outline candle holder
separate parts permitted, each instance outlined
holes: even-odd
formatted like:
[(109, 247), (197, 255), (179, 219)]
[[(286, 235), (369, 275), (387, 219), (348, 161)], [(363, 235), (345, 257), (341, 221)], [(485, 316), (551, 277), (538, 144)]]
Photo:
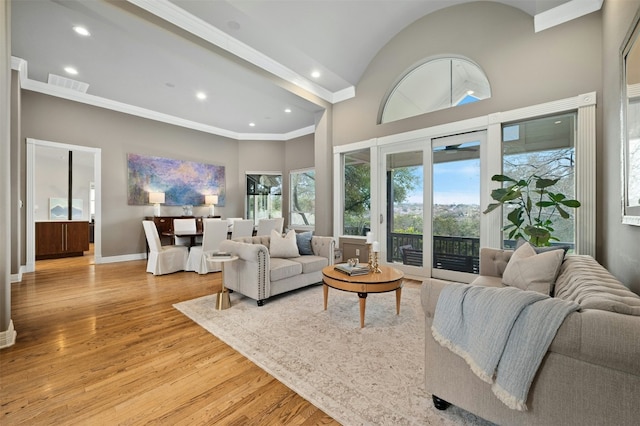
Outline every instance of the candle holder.
[(378, 252), (374, 252), (372, 249), (372, 243), (367, 243), (368, 249), (368, 268), (370, 272), (375, 273), (380, 273), (382, 272), (380, 268), (379, 269), (378, 258)]

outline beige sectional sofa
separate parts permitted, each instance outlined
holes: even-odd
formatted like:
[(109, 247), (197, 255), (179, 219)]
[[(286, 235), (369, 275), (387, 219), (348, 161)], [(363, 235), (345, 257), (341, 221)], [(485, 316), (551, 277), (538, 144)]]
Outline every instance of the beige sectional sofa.
[(238, 260), (225, 265), (225, 284), (227, 288), (236, 291), (257, 301), (258, 306), (262, 306), (265, 300), (275, 295), (290, 291), (322, 281), (322, 269), (326, 266), (333, 264), (334, 258), (335, 241), (332, 237), (316, 236), (311, 237), (311, 249), (314, 254), (286, 258), (274, 257), (270, 256), (270, 236), (252, 236), (223, 241), (219, 247), (221, 251), (229, 252), (238, 256)]
[[(429, 279), (423, 283), (421, 294), (426, 323), (426, 352), (425, 375), (427, 392), (432, 394), (436, 408), (443, 409), (453, 404), (492, 422), (503, 425), (636, 425), (640, 420), (640, 298), (625, 287), (590, 256), (566, 255), (555, 283), (555, 297), (574, 301), (580, 305), (580, 310), (569, 314), (561, 325), (541, 363), (529, 391), (526, 403), (528, 411), (517, 411), (509, 408), (495, 397), (490, 384), (480, 381), (463, 359), (435, 341), (432, 335), (431, 328), (440, 292), (449, 282)], [(480, 255), (480, 275), (471, 285), (502, 287), (502, 275), (513, 251), (483, 248)]]

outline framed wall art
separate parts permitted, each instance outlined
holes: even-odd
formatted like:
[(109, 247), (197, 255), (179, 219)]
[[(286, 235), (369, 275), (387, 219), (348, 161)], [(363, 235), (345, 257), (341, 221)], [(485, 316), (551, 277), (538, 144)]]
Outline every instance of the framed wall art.
[(129, 153), (127, 157), (128, 167), (128, 205), (149, 205), (148, 193), (153, 192), (161, 192), (165, 194), (165, 205), (172, 206), (195, 205), (205, 205), (205, 195), (218, 195), (217, 206), (225, 206), (225, 166), (134, 154)]

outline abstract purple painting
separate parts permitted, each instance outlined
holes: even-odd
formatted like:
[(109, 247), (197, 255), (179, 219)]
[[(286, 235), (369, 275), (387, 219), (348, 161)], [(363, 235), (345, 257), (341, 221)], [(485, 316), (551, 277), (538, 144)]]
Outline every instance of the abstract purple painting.
[(149, 205), (149, 192), (165, 192), (165, 205), (173, 206), (190, 205), (204, 205), (205, 195), (218, 195), (218, 201), (217, 206), (225, 206), (225, 167), (223, 166), (134, 154), (127, 154), (128, 168), (128, 205)]

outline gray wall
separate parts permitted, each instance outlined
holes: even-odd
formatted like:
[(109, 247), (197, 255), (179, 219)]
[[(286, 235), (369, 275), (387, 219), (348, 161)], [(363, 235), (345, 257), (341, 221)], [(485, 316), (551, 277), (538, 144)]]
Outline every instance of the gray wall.
[(0, 338), (0, 343), (7, 346), (13, 338), (8, 336), (11, 323), (11, 245), (11, 187), (10, 172), (11, 168), (10, 145), (10, 91), (11, 87), (10, 28), (10, 2), (3, 1), (0, 5)]
[[(283, 179), (283, 216), (285, 220), (285, 230), (288, 225), (289, 198), (289, 171), (314, 166), (314, 135), (310, 134), (287, 141), (238, 141), (240, 163), (238, 179), (244, 184), (245, 172), (281, 172)], [(242, 197), (244, 194), (244, 187), (242, 187)]]
[(602, 262), (616, 277), (629, 286), (635, 292), (640, 294), (640, 227), (621, 224), (622, 208), (621, 207), (622, 183), (620, 160), (622, 145), (620, 118), (622, 101), (621, 92), (621, 79), (622, 73), (620, 52), (625, 38), (631, 27), (634, 18), (640, 14), (640, 0), (606, 0), (603, 9), (603, 23), (604, 33), (603, 40), (604, 136), (602, 142), (602, 160), (598, 174), (602, 177), (602, 187), (600, 209), (602, 228), (598, 241), (601, 246)]
[[(226, 189), (228, 196), (226, 206), (217, 208), (216, 212), (224, 216), (241, 216), (242, 208), (242, 188), (238, 179), (238, 142), (229, 139), (61, 99), (29, 91), (22, 91), (22, 137), (97, 148), (102, 149), (102, 257), (126, 255), (144, 252), (144, 239), (141, 221), (145, 215), (152, 215), (152, 206), (131, 206), (127, 204), (127, 153), (134, 153), (222, 165), (226, 167)], [(162, 214), (183, 214), (180, 207), (162, 207)], [(201, 206), (193, 210), (195, 214), (207, 214), (207, 207)]]
[[(286, 142), (282, 141), (238, 141), (69, 101), (30, 91), (22, 91), (22, 137), (76, 145), (102, 148), (102, 257), (119, 256), (144, 252), (144, 236), (140, 222), (145, 216), (154, 214), (151, 206), (131, 206), (127, 204), (127, 171), (126, 154), (133, 153), (224, 165), (226, 173), (226, 206), (216, 208), (216, 213), (224, 217), (244, 217), (244, 188), (246, 171), (281, 171), (287, 179), (289, 169), (314, 166), (312, 134)], [(181, 207), (162, 206), (162, 215), (182, 215)], [(204, 206), (194, 206), (194, 215), (206, 215), (209, 209)]]
[[(599, 162), (596, 172), (598, 177), (598, 259), (636, 292), (640, 293), (640, 268), (637, 254), (640, 250), (640, 228), (620, 225), (620, 109), (619, 52), (622, 40), (640, 4), (640, 0), (606, 0), (603, 10), (539, 33), (533, 33), (533, 18), (518, 10), (498, 3), (482, 2), (450, 7), (418, 20), (391, 40), (372, 61), (356, 89), (357, 97), (334, 105), (328, 118), (327, 150), (303, 137), (304, 147), (283, 142), (236, 141), (28, 92), (22, 92), (22, 140), (27, 137), (103, 148), (103, 257), (140, 252), (143, 242), (140, 219), (151, 212), (149, 207), (127, 206), (126, 201), (126, 152), (132, 152), (227, 165), (228, 206), (216, 210), (226, 217), (243, 215), (244, 172), (248, 170), (280, 170), (287, 176), (289, 170), (302, 167), (295, 152), (299, 149), (304, 157), (312, 146), (316, 164), (325, 176), (316, 190), (330, 203), (330, 146), (413, 130), (596, 91), (598, 98), (597, 146)], [(478, 63), (490, 79), (493, 94), (491, 99), (451, 110), (439, 111), (383, 125), (376, 124), (380, 105), (387, 91), (404, 71), (426, 57), (447, 54), (463, 55)], [(323, 226), (330, 230), (331, 215), (323, 219)], [(322, 165), (317, 165), (320, 147), (324, 153)]]
[[(382, 49), (370, 64), (357, 87), (355, 98), (335, 105), (333, 119), (333, 144), (339, 145), (461, 120), (573, 96), (592, 91), (597, 91), (597, 158), (602, 160), (597, 163), (597, 259), (633, 291), (640, 294), (640, 228), (621, 224), (620, 127), (620, 47), (640, 4), (640, 0), (606, 0), (602, 10), (539, 33), (533, 31), (533, 18), (514, 8), (497, 3), (480, 2), (450, 7), (420, 19), (401, 32)], [(489, 79), (492, 89), (491, 99), (457, 108), (435, 112), (381, 125), (376, 124), (381, 105), (387, 92), (405, 71), (425, 58), (448, 54), (467, 56), (480, 65)]]
[[(380, 50), (367, 69), (356, 89), (356, 98), (334, 105), (333, 132), (333, 144), (339, 145), (461, 120), (574, 96), (596, 90), (601, 97), (601, 21), (599, 11), (559, 26), (534, 34), (533, 18), (518, 9), (494, 2), (476, 2), (447, 8), (420, 19), (402, 31)], [(491, 84), (492, 99), (380, 125), (376, 124), (380, 107), (387, 92), (404, 72), (426, 58), (443, 55), (462, 55), (474, 61), (483, 69)]]

